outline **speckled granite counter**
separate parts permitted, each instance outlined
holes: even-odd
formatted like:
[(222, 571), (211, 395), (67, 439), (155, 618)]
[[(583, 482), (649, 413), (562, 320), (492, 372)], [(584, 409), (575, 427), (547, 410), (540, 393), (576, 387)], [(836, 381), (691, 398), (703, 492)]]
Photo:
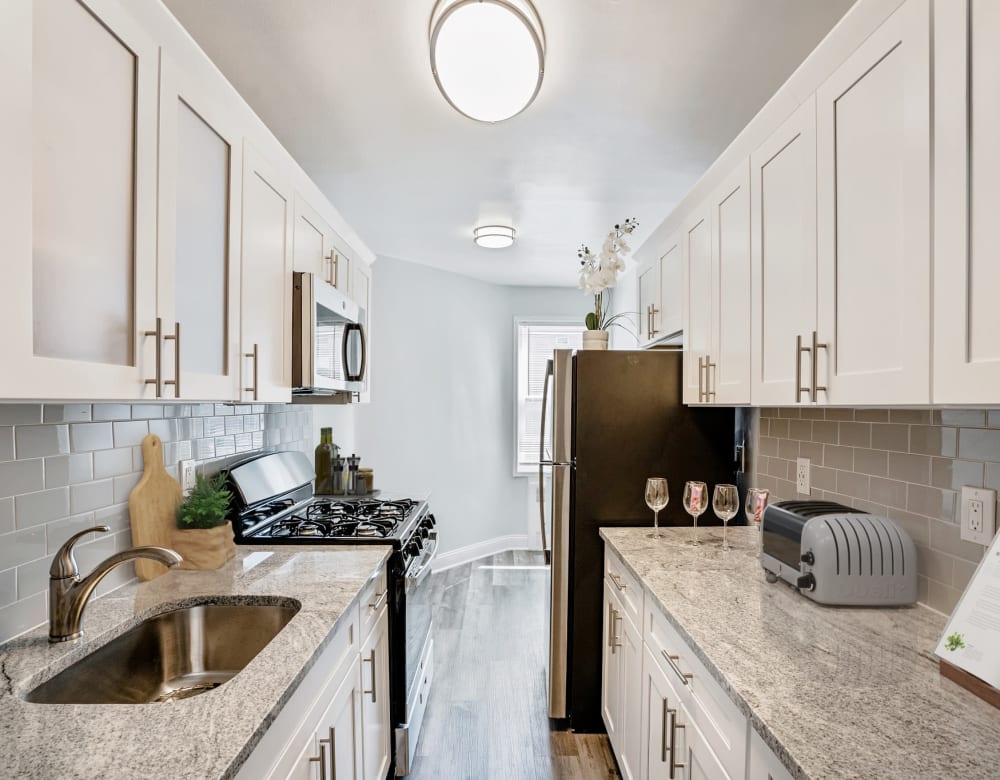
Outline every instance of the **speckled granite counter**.
[(665, 529), (665, 539), (647, 539), (649, 528), (603, 528), (600, 535), (616, 551), (696, 653), (795, 778), (828, 778), (1000, 778), (1000, 712), (939, 675), (932, 653), (946, 620), (927, 608), (885, 609), (834, 608), (819, 606), (783, 584), (767, 584), (756, 557), (756, 530), (744, 527), (730, 528), (731, 551), (721, 551), (721, 528), (701, 529), (702, 546), (688, 545), (691, 529)]
[[(348, 610), (370, 578), (380, 570), (392, 548), (385, 546), (264, 547), (237, 547), (237, 557), (221, 570), (206, 572), (172, 571), (148, 583), (130, 584), (90, 603), (84, 616), (85, 638), (71, 643), (48, 645), (46, 627), (0, 646), (0, 777), (7, 778), (205, 778), (229, 777), (235, 774), (332, 637), (338, 620)], [(30, 704), (21, 698), (36, 685), (151, 615), (194, 603), (255, 603), (298, 602), (302, 609), (244, 670), (220, 687), (203, 695), (168, 703), (132, 705), (80, 705)]]

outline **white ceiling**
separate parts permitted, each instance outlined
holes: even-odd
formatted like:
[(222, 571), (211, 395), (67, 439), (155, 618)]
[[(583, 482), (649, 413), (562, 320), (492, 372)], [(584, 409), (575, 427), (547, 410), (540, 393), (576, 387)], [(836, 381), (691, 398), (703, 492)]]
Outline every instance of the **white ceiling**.
[[(438, 92), (428, 66), (427, 27), (434, 0), (165, 0), (166, 4), (377, 255), (388, 255), (506, 284), (575, 285), (578, 244), (598, 245), (611, 224), (631, 215), (641, 219), (633, 244), (638, 246), (852, 4), (854, 0), (535, 0), (547, 37), (546, 73), (538, 98), (523, 114), (493, 126), (474, 122), (455, 112)], [(512, 219), (519, 238), (513, 249), (484, 250), (471, 243), (474, 225)]]

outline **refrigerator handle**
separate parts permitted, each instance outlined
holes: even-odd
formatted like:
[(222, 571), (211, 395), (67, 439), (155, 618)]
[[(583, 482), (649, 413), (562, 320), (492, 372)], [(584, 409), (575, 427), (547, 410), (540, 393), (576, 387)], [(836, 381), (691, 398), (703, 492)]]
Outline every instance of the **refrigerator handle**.
[(545, 377), (543, 381), (543, 395), (540, 419), (539, 456), (539, 498), (541, 543), (545, 563), (549, 564), (551, 560), (551, 549), (546, 541), (544, 487), (545, 444), (546, 422), (546, 414), (549, 386), (554, 373), (553, 360), (549, 359), (547, 363)]

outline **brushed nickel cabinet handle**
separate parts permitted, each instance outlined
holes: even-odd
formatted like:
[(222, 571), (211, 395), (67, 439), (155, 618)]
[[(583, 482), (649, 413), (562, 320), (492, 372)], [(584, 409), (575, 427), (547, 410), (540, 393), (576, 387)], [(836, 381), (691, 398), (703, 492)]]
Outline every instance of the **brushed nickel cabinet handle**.
[(715, 378), (718, 365), (711, 361), (711, 356), (706, 356), (706, 365), (705, 369), (706, 379), (706, 401), (714, 401), (716, 396), (715, 387)]
[(258, 400), (259, 372), (259, 345), (255, 342), (252, 352), (244, 353), (244, 357), (253, 359), (253, 381), (251, 387), (244, 387), (244, 392), (248, 392), (252, 393), (252, 400)]
[(620, 578), (619, 576), (612, 572), (609, 572), (609, 576), (619, 591), (625, 591), (627, 586)]
[(376, 653), (374, 647), (370, 652), (370, 657), (362, 660), (371, 664), (371, 690), (362, 690), (363, 694), (370, 694), (372, 703), (376, 703), (377, 699), (376, 681)]
[(690, 680), (693, 678), (693, 674), (689, 673), (684, 673), (679, 667), (676, 662), (680, 656), (668, 654), (666, 650), (661, 650), (661, 654), (667, 662), (670, 667), (679, 678), (684, 685), (688, 685)]
[(181, 393), (180, 374), (180, 351), (181, 347), (180, 334), (180, 323), (175, 320), (174, 334), (162, 336), (164, 341), (174, 341), (174, 380), (164, 380), (162, 385), (172, 385), (174, 389), (174, 398), (180, 398)]
[(818, 333), (814, 330), (812, 333), (812, 359), (811, 384), (812, 388), (811, 393), (811, 401), (817, 402), (817, 395), (819, 391), (828, 392), (827, 386), (817, 386), (818, 376), (818, 353), (819, 349), (828, 350), (828, 343), (818, 343)]
[(310, 757), (309, 762), (319, 762), (319, 774), (320, 780), (326, 780), (326, 751), (325, 746), (321, 740), (320, 749), (320, 757)]
[(155, 329), (151, 331), (144, 331), (144, 336), (148, 337), (151, 336), (155, 337), (155, 349), (154, 356), (155, 370), (153, 379), (145, 379), (145, 385), (151, 384), (155, 385), (155, 398), (162, 398), (162, 376), (161, 357), (162, 319), (158, 316), (155, 321)]
[(335, 727), (329, 727), (329, 738), (319, 740), (320, 745), (328, 744), (330, 747), (330, 758), (331, 780), (337, 780), (336, 759)]
[(669, 776), (672, 780), (675, 776), (675, 770), (684, 768), (685, 764), (683, 762), (679, 764), (676, 763), (676, 733), (677, 729), (685, 729), (685, 725), (677, 723), (677, 709), (668, 709), (667, 711), (670, 717), (671, 727), (670, 725), (671, 734), (669, 750)]
[(650, 336), (651, 338), (657, 335), (658, 331), (655, 327), (655, 316), (659, 311), (654, 304), (650, 304)]
[(622, 615), (615, 608), (614, 612), (613, 627), (613, 641), (612, 650), (614, 654), (616, 648), (622, 647), (616, 624), (622, 619)]
[(378, 611), (382, 605), (386, 602), (388, 593), (386, 589), (380, 594), (376, 594), (376, 601), (368, 605), (370, 610), (374, 611)]
[(668, 698), (664, 696), (662, 703), (661, 745), (661, 763), (666, 763), (668, 758), (667, 734), (668, 716), (669, 718)]
[(799, 403), (802, 393), (811, 394), (810, 387), (802, 387), (802, 352), (810, 353), (813, 366), (815, 369), (815, 355), (812, 354), (810, 347), (802, 345), (802, 339), (801, 335), (796, 335), (796, 375), (795, 384), (796, 388), (795, 399), (794, 403)]

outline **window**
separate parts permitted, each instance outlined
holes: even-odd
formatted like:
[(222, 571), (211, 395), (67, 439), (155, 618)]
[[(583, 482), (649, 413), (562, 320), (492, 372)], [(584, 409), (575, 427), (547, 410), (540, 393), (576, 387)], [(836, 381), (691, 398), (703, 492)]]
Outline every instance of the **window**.
[(564, 321), (541, 321), (515, 320), (517, 344), (516, 359), (517, 375), (516, 454), (515, 473), (525, 474), (537, 471), (539, 456), (539, 442), (543, 391), (547, 365), (554, 349), (581, 349), (584, 326)]

